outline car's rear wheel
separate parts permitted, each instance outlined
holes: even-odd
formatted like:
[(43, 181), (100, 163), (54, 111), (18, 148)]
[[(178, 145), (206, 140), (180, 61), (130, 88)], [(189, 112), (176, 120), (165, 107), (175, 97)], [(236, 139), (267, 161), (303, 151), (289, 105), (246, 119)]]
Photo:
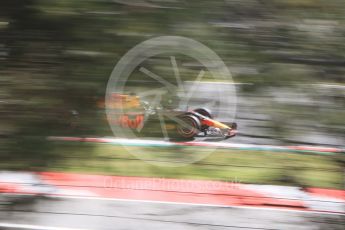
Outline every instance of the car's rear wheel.
[(198, 118), (192, 115), (183, 115), (178, 117), (179, 121), (176, 128), (179, 136), (185, 138), (192, 138), (194, 137), (200, 132), (201, 128), (201, 124)]

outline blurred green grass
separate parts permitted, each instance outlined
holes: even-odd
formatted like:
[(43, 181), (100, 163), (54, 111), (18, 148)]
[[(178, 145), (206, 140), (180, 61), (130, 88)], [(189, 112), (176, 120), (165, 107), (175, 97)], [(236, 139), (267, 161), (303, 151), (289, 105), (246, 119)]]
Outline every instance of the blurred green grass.
[[(60, 155), (60, 157), (50, 161), (44, 167), (37, 163), (41, 159), (32, 157), (22, 161), (17, 160), (13, 162), (9, 161), (0, 163), (1, 168), (18, 169), (27, 169), (39, 171), (43, 170), (114, 175), (171, 178), (196, 179), (225, 181), (237, 183), (245, 183), (287, 185), (307, 187), (322, 187), (343, 189), (343, 169), (340, 160), (344, 155), (318, 155), (307, 153), (302, 153), (234, 150), (218, 149), (211, 154), (207, 154), (207, 149), (198, 147), (174, 147), (170, 148), (156, 147), (131, 147), (125, 148), (109, 144), (91, 143), (76, 143), (52, 142), (51, 155)], [(193, 161), (195, 155), (204, 156), (203, 154), (208, 155), (203, 160), (189, 164), (188, 162)], [(132, 155), (129, 151), (138, 153), (142, 150), (146, 150), (140, 155), (140, 159)]]

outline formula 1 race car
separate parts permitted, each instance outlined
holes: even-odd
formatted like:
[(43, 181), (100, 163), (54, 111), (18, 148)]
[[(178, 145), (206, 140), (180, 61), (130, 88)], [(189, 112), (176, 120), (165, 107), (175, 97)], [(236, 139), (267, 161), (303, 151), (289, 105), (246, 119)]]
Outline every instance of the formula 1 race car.
[[(138, 135), (145, 133), (150, 135), (154, 135), (154, 133), (167, 134), (169, 137), (187, 139), (192, 139), (199, 136), (217, 136), (226, 139), (235, 136), (237, 131), (237, 123), (226, 124), (213, 119), (211, 111), (205, 108), (200, 108), (189, 111), (171, 110), (167, 110), (160, 107), (150, 105), (149, 103), (141, 100), (139, 96), (134, 95), (113, 93), (110, 102), (107, 107), (112, 111), (110, 118), (110, 124), (126, 129), (130, 129)], [(163, 118), (165, 122), (161, 122)]]

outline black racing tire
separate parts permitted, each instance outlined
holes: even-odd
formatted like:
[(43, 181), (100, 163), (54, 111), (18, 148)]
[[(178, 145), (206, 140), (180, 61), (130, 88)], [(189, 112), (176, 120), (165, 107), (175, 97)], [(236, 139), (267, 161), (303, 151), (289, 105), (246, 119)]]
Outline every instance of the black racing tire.
[(233, 122), (231, 126), (232, 129), (237, 130), (237, 123), (235, 122)]
[(189, 139), (193, 138), (200, 132), (201, 128), (201, 123), (199, 119), (195, 116), (194, 115), (186, 114), (187, 115), (183, 115), (176, 117), (179, 119), (184, 123), (187, 125), (180, 124), (178, 123), (176, 127), (176, 129), (178, 136), (184, 138)]
[(213, 116), (211, 110), (204, 108), (198, 108), (194, 110), (193, 111), (198, 113), (206, 117), (213, 119)]

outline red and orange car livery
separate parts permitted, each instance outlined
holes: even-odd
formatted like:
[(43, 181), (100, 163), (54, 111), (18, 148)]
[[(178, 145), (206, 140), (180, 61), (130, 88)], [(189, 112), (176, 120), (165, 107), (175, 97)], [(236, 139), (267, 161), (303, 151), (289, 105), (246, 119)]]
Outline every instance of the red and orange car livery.
[[(199, 136), (205, 136), (217, 134), (225, 138), (229, 138), (235, 136), (237, 131), (237, 127), (236, 123), (226, 124), (213, 119), (212, 113), (207, 109), (203, 108), (199, 108), (194, 110), (189, 111), (167, 110), (160, 110), (159, 112), (165, 114), (172, 119), (168, 122), (164, 122), (165, 126), (164, 129), (168, 130), (170, 135), (173, 131), (174, 136), (182, 138), (189, 139)], [(146, 126), (152, 126), (149, 120), (144, 117), (147, 116), (147, 105), (142, 102), (139, 96), (134, 95), (113, 93), (110, 102), (108, 106), (113, 112), (110, 118), (111, 124), (119, 126), (122, 128), (132, 129), (134, 131), (142, 130)], [(155, 115), (151, 108), (150, 116)], [(162, 124), (156, 120), (156, 123)], [(151, 121), (155, 119), (151, 117)]]

